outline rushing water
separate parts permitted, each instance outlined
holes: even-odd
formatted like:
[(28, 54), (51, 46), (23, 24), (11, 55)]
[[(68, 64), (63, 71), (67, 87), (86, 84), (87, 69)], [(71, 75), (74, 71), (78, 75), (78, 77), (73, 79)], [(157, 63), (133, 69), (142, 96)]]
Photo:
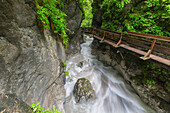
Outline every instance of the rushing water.
[[(113, 68), (104, 66), (101, 62), (96, 59), (95, 56), (91, 55), (91, 51), (90, 44), (92, 43), (93, 39), (93, 38), (86, 37), (85, 43), (81, 44), (81, 54), (78, 54), (69, 59), (66, 63), (67, 64), (67, 68), (69, 67), (70, 68), (69, 72), (69, 76), (66, 79), (65, 90), (66, 88), (66, 101), (64, 105), (64, 107), (65, 113), (155, 113), (150, 108), (145, 105), (135, 93), (131, 87), (127, 84), (124, 81), (120, 74), (115, 70)], [(93, 100), (89, 102), (81, 103), (76, 103), (74, 99), (73, 92), (74, 84), (76, 83), (77, 79), (81, 78), (84, 77), (88, 79), (91, 83), (96, 94), (96, 98)], [(83, 62), (83, 66), (78, 66), (79, 62)], [(90, 65), (89, 63), (90, 60)]]

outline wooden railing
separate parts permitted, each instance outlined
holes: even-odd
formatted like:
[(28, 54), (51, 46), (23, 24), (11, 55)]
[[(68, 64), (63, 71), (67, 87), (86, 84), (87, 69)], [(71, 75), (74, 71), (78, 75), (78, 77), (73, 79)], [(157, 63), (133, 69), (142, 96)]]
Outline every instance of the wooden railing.
[(100, 29), (91, 27), (87, 28), (82, 28), (84, 32), (93, 34), (93, 37), (99, 39), (101, 43), (104, 42), (109, 44), (116, 48), (121, 47), (125, 49), (136, 53), (143, 56), (139, 57), (144, 60), (146, 60), (151, 59), (164, 64), (168, 66), (170, 66), (170, 37), (159, 36), (147, 34), (131, 32), (125, 33), (117, 32), (104, 29)]

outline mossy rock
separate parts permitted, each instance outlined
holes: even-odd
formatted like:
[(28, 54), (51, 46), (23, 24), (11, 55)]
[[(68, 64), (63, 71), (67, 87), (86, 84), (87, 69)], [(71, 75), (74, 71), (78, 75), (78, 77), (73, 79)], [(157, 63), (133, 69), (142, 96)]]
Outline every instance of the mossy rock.
[(95, 91), (93, 89), (91, 84), (89, 80), (85, 78), (81, 78), (79, 79), (78, 79), (74, 87), (74, 91), (73, 92), (75, 99), (77, 103), (87, 101), (91, 101), (89, 100), (94, 99), (95, 95)]

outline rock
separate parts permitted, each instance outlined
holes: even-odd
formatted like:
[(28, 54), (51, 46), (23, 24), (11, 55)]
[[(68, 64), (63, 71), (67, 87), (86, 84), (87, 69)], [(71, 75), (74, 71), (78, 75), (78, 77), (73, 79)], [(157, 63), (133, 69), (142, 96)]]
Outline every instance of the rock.
[(96, 53), (96, 49), (92, 49), (91, 52), (92, 55), (95, 55)]
[(81, 68), (83, 67), (83, 63), (84, 61), (80, 62), (76, 65)]
[(0, 113), (32, 113), (31, 107), (22, 101), (23, 100), (18, 99), (16, 95), (14, 94), (0, 94)]
[(115, 60), (112, 60), (111, 65), (112, 66), (114, 67), (117, 63)]
[[(115, 69), (119, 71), (127, 82), (131, 85), (143, 101), (159, 113), (168, 113), (170, 107), (169, 102), (170, 99), (168, 94), (170, 93), (166, 92), (163, 88), (160, 88), (160, 86), (153, 87), (152, 85), (148, 85), (148, 84), (145, 86), (142, 81), (142, 76), (144, 76), (144, 70), (142, 67), (145, 63), (147, 61), (144, 61), (139, 58), (138, 57), (131, 54), (130, 54), (122, 49), (116, 49), (112, 47), (110, 47), (110, 52), (108, 45), (104, 43), (98, 43), (100, 42), (96, 39), (95, 38), (92, 44), (92, 50), (95, 50), (95, 54), (99, 60), (103, 62), (103, 64), (106, 64), (113, 67)], [(119, 51), (120, 53), (116, 52)], [(123, 56), (125, 57), (122, 57)], [(139, 79), (136, 79), (137, 78)]]
[(79, 79), (78, 79), (74, 87), (74, 89), (73, 94), (77, 103), (87, 101), (89, 101), (95, 97), (95, 93), (93, 89), (89, 80), (85, 78), (81, 78)]
[(126, 68), (125, 64), (125, 60), (122, 60), (120, 63), (120, 64), (124, 70)]
[(70, 103), (70, 102), (72, 98), (71, 94), (70, 96), (66, 97), (64, 100), (63, 104), (65, 104)]
[(72, 32), (68, 32), (68, 35), (70, 39), (68, 45), (67, 52), (66, 50), (67, 58), (71, 56), (72, 55), (77, 54), (75, 53), (80, 53), (80, 43), (83, 41), (81, 28), (80, 27), (81, 23), (82, 19), (81, 21), (82, 18), (80, 9), (77, 3), (77, 0), (72, 0), (68, 2), (66, 2), (65, 6), (62, 10), (64, 11), (62, 12), (65, 12), (67, 16), (66, 18), (67, 22), (67, 25), (68, 29)]
[[(62, 109), (63, 102), (65, 95), (64, 84), (65, 80), (65, 76), (61, 75), (64, 69), (60, 63), (66, 59), (65, 50), (61, 40), (57, 39), (55, 35), (46, 29), (44, 35), (40, 31), (36, 18), (35, 7), (35, 1), (31, 0), (4, 0), (0, 4), (0, 93), (9, 94), (16, 94), (17, 98), (22, 99), (26, 104), (30, 105), (34, 103), (40, 102), (41, 106), (46, 109), (55, 105), (58, 110)], [(66, 3), (67, 7), (63, 10), (68, 14), (67, 18), (68, 24), (68, 29), (69, 29), (76, 34), (72, 34), (69, 41), (68, 49), (71, 48), (69, 53), (77, 53), (78, 49), (80, 49), (78, 41), (80, 40), (79, 34), (82, 32), (79, 30), (81, 22), (81, 13), (76, 3), (76, 0)], [(72, 10), (67, 9), (68, 6)], [(70, 25), (75, 22), (75, 25)]]
[(92, 3), (93, 11), (93, 18), (92, 25), (96, 27), (99, 27), (100, 28), (102, 24), (102, 17), (103, 13), (100, 7), (100, 3), (101, 5), (104, 0), (96, 0)]

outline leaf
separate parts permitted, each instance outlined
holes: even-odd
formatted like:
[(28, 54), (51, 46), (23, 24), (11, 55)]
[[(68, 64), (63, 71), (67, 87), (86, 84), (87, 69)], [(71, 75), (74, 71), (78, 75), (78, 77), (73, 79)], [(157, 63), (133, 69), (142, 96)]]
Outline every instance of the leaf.
[(36, 112), (37, 110), (37, 108), (35, 108), (34, 107), (33, 112)]
[(31, 108), (34, 108), (36, 106), (34, 102), (31, 106)]

